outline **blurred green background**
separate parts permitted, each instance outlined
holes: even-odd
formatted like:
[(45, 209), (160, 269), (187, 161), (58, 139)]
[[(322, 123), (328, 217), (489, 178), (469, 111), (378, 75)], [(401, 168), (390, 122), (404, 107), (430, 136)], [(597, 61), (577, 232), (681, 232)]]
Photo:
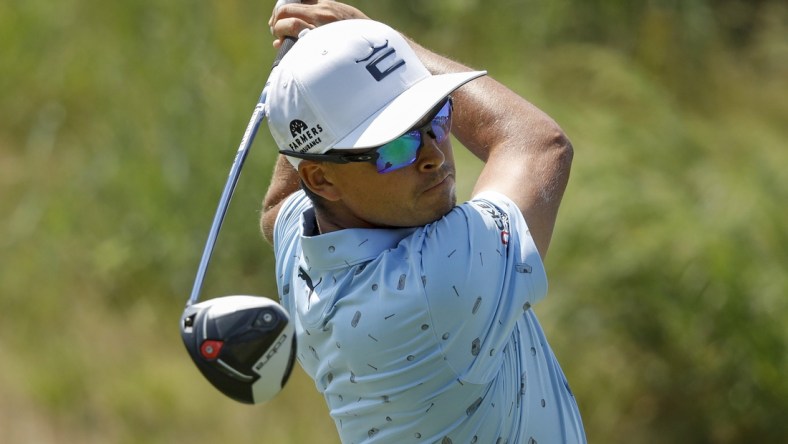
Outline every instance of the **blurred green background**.
[[(778, 0), (604, 1), (358, 0), (350, 2), (428, 46), (477, 68), (483, 68), (556, 118), (575, 145), (575, 162), (546, 265), (552, 286), (549, 297), (535, 308), (578, 398), (590, 443), (774, 443), (788, 437), (788, 172), (788, 7)], [(274, 55), (266, 24), (273, 1), (170, 1), (16, 0), (0, 3), (0, 441), (11, 443), (338, 443), (321, 398), (300, 370), (276, 401), (252, 407), (234, 403), (209, 386), (189, 360), (178, 335), (178, 324), (226, 175)], [(271, 250), (257, 231), (259, 204), (271, 175), (274, 146), (264, 125), (247, 162), (209, 271), (202, 297), (236, 294), (276, 295)], [(479, 163), (460, 154), (460, 195), (467, 198)]]

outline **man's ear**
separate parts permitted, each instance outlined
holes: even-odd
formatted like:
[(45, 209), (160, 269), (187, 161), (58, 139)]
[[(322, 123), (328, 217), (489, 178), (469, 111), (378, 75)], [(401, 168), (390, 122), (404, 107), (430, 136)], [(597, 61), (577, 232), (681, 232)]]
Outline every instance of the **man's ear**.
[(298, 172), (300, 177), (303, 182), (313, 193), (318, 195), (329, 201), (336, 201), (340, 199), (341, 193), (334, 183), (330, 180), (326, 164), (307, 160), (303, 160), (299, 163)]

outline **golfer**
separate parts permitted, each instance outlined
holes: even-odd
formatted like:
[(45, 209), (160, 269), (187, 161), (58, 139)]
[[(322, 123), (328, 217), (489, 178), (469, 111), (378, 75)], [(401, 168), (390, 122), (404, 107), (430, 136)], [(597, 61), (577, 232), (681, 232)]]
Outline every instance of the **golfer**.
[[(281, 153), (263, 204), (261, 229), (274, 248), (279, 298), (296, 325), (299, 361), (324, 397), (343, 443), (583, 443), (585, 436), (577, 404), (532, 308), (547, 292), (543, 263), (570, 170), (573, 148), (556, 123), (524, 99), (491, 78), (422, 48), (387, 26), (342, 3), (320, 0), (278, 8), (270, 21), (275, 37), (300, 36), (272, 76), (267, 101), (269, 127)], [(455, 162), (450, 134), (484, 163), (470, 200), (457, 206)]]

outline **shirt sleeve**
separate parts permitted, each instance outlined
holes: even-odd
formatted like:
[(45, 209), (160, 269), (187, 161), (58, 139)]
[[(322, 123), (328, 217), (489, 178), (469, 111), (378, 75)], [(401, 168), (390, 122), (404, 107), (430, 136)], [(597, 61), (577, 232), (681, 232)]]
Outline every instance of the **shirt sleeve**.
[(448, 363), (462, 380), (472, 383), (486, 383), (495, 376), (503, 362), (503, 355), (518, 322), (532, 305), (544, 297), (547, 291), (547, 280), (542, 262), (521, 212), (511, 200), (499, 193), (485, 192), (456, 208), (445, 217), (425, 228), (421, 255), (424, 287), (431, 318), (435, 327), (434, 332)]

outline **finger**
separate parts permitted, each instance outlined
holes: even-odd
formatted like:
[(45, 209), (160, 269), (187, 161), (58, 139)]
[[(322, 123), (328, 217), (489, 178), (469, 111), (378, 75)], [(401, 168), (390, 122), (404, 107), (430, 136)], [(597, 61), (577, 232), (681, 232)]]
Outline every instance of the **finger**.
[(278, 39), (288, 36), (296, 37), (303, 29), (310, 29), (340, 20), (353, 19), (369, 19), (364, 13), (353, 7), (330, 0), (310, 0), (300, 3), (288, 3), (276, 8), (269, 23), (271, 33)]
[(285, 37), (292, 37), (297, 38), (300, 32), (306, 29), (313, 29), (315, 26), (299, 18), (292, 17), (294, 18), (288, 18), (277, 20), (274, 24), (272, 28), (273, 35), (279, 40), (283, 39)]
[(274, 26), (277, 21), (288, 18), (300, 18), (316, 25), (321, 25), (315, 21), (319, 18), (321, 7), (317, 1), (304, 1), (296, 3), (285, 3), (274, 9), (269, 24), (270, 26)]
[(281, 9), (290, 5), (313, 5), (318, 3), (318, 0), (278, 0), (274, 6), (268, 21), (269, 28), (273, 31), (273, 26), (279, 17), (278, 15)]

